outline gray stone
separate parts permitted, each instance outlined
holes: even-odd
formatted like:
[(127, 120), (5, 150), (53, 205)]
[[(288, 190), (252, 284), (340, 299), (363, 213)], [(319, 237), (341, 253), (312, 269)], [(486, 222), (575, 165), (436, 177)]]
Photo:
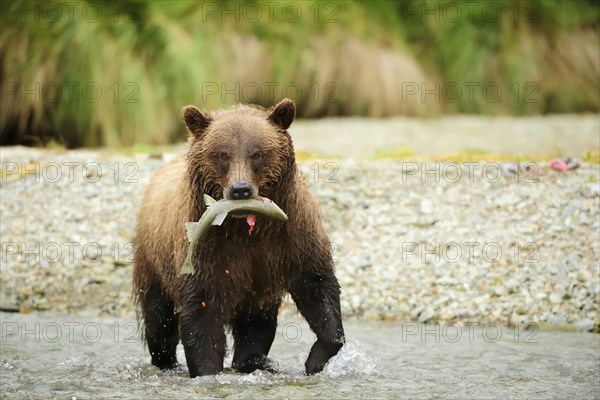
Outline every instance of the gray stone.
[(586, 318), (575, 322), (575, 325), (582, 331), (592, 331), (594, 328), (594, 322), (592, 319)]

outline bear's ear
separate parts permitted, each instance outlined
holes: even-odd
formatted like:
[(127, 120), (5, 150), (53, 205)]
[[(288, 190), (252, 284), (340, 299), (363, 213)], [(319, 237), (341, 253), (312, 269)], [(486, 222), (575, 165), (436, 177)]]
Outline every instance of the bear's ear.
[(190, 105), (183, 108), (183, 119), (188, 129), (196, 138), (200, 138), (206, 129), (210, 124), (211, 118), (202, 112), (194, 106)]
[(273, 108), (269, 114), (268, 119), (270, 121), (285, 131), (290, 126), (293, 121), (295, 117), (295, 106), (292, 100), (286, 98), (281, 101)]

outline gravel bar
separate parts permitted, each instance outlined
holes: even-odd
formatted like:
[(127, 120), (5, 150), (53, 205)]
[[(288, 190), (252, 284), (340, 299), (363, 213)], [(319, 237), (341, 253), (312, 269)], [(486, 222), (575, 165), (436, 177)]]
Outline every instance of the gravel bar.
[[(310, 160), (301, 164), (312, 191), (321, 203), (342, 290), (342, 309), (345, 319), (387, 320), (428, 322), (444, 321), (515, 324), (537, 323), (552, 328), (599, 331), (600, 172), (598, 164), (584, 164), (575, 171), (557, 172), (540, 163), (505, 177), (500, 173), (507, 168), (497, 163), (407, 162), (340, 160)], [(0, 227), (1, 243), (0, 306), (2, 310), (26, 312), (33, 310), (119, 316), (131, 316), (135, 312), (131, 301), (132, 239), (138, 206), (151, 174), (172, 158), (174, 154), (121, 156), (105, 151), (57, 151), (12, 147), (2, 149)], [(296, 313), (293, 304), (288, 298), (282, 313)]]

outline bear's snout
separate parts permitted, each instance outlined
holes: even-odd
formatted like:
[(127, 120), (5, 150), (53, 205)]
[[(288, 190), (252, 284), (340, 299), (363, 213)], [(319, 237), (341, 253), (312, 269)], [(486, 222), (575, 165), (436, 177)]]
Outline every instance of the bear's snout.
[(237, 181), (232, 184), (229, 190), (230, 198), (233, 200), (243, 200), (253, 198), (254, 192), (252, 185), (247, 181)]

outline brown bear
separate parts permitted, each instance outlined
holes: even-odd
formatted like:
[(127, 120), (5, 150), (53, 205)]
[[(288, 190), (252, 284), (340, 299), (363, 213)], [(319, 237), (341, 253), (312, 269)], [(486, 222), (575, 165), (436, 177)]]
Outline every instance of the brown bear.
[[(162, 369), (177, 367), (176, 348), (180, 338), (183, 344), (190, 377), (222, 372), (226, 342), (224, 328), (230, 326), (234, 341), (233, 368), (241, 372), (269, 368), (267, 356), (276, 332), (278, 310), (284, 293), (289, 293), (317, 337), (305, 364), (307, 375), (321, 371), (329, 359), (337, 353), (345, 341), (340, 310), (340, 288), (335, 276), (329, 240), (323, 227), (319, 208), (309, 193), (303, 174), (297, 166), (291, 138), (287, 130), (295, 116), (295, 105), (291, 100), (285, 99), (271, 109), (242, 105), (208, 115), (191, 106), (183, 108), (183, 119), (190, 133), (186, 151), (155, 173), (146, 190), (139, 213), (135, 236), (134, 269), (134, 298), (138, 306), (138, 315), (144, 326), (143, 334), (151, 355), (152, 364)], [(258, 196), (270, 198), (284, 210), (290, 219), (285, 223), (258, 218), (251, 234), (246, 219), (228, 216), (222, 225), (212, 227), (192, 256), (196, 273), (179, 276), (178, 270), (186, 257), (188, 242), (184, 225), (190, 221), (197, 221), (205, 209), (203, 193), (217, 199), (246, 199)]]

